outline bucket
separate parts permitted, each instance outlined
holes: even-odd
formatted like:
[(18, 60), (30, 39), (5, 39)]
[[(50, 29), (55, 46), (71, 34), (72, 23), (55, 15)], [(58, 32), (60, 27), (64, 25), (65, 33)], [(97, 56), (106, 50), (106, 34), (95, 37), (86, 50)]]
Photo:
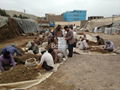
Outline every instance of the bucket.
[(29, 67), (34, 67), (38, 64), (35, 58), (29, 58), (31, 59), (27, 59), (25, 62), (25, 65)]

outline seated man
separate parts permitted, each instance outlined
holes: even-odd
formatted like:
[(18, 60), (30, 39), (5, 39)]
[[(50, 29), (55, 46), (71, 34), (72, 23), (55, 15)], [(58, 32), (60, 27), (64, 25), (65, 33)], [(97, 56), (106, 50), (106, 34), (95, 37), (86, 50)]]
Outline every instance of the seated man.
[(105, 48), (104, 49), (110, 52), (112, 52), (113, 51), (115, 47), (114, 48), (114, 43), (111, 41), (106, 41), (105, 46)]
[(98, 46), (99, 45), (104, 45), (105, 43), (104, 38), (103, 40), (100, 36), (96, 36)]
[(47, 36), (48, 42), (49, 45), (51, 43), (54, 42), (54, 38), (52, 34), (53, 33), (49, 33), (48, 38)]
[(53, 49), (48, 49), (48, 51), (47, 51), (42, 55), (40, 63), (36, 68), (37, 69), (42, 67), (43, 68), (48, 71), (53, 70), (54, 66), (54, 63), (53, 58), (51, 54), (53, 51)]
[(39, 35), (39, 37), (35, 37), (33, 41), (36, 43), (34, 44), (41, 45), (42, 44), (44, 39), (43, 36), (44, 35)]
[(56, 44), (54, 43), (50, 43), (47, 48), (49, 49), (53, 49), (53, 52), (51, 52), (52, 58), (53, 56), (54, 63), (56, 63), (61, 62), (62, 58), (62, 56), (63, 52), (59, 50)]
[(16, 62), (15, 62), (13, 57), (10, 53), (10, 52), (6, 50), (5, 49), (3, 53), (0, 57), (0, 71), (4, 71), (10, 69), (8, 68), (15, 67), (16, 66)]
[(21, 55), (22, 55), (20, 51), (17, 49), (15, 45), (12, 45), (8, 46), (2, 49), (2, 55), (6, 50), (10, 52), (10, 54), (14, 56), (14, 54)]
[(38, 54), (39, 52), (39, 48), (37, 44), (33, 42), (31, 42), (31, 45), (28, 49), (28, 50), (32, 50), (34, 54)]
[(40, 41), (39, 41), (38, 37), (35, 37), (33, 41), (38, 45), (40, 45)]
[(85, 50), (89, 49), (88, 40), (86, 40), (83, 38), (80, 43), (80, 48), (81, 50)]

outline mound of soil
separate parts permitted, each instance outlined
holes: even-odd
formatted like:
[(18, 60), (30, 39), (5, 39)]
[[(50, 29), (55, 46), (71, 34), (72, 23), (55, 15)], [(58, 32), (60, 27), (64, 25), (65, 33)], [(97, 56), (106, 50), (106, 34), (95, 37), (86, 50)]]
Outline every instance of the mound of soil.
[(29, 68), (24, 66), (25, 65), (19, 65), (17, 66), (11, 70), (3, 72), (0, 76), (0, 84), (4, 83), (8, 83), (17, 82), (31, 80), (36, 79), (36, 78), (39, 74), (38, 75), (38, 71), (33, 68)]
[(40, 61), (41, 57), (41, 56), (30, 54), (25, 54), (22, 56), (15, 56), (14, 58), (18, 65), (19, 64), (25, 64), (26, 59), (33, 58), (34, 58), (38, 61)]
[(26, 47), (26, 46), (28, 42), (24, 42), (23, 44), (18, 47)]
[(90, 41), (89, 40), (88, 45), (93, 46), (98, 46), (98, 44), (96, 42)]
[(94, 47), (93, 49), (92, 47), (90, 51), (93, 52), (98, 52), (104, 54), (109, 53), (109, 52), (105, 50), (100, 48)]

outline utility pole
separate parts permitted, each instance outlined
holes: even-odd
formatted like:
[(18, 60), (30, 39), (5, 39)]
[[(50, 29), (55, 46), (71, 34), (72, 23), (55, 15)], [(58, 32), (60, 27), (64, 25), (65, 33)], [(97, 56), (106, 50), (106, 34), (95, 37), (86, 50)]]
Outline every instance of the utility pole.
[(26, 10), (24, 8), (24, 13), (26, 13)]
[(111, 32), (110, 32), (112, 35), (113, 27), (114, 19), (114, 15), (112, 15), (112, 26), (111, 24), (112, 28), (111, 26)]

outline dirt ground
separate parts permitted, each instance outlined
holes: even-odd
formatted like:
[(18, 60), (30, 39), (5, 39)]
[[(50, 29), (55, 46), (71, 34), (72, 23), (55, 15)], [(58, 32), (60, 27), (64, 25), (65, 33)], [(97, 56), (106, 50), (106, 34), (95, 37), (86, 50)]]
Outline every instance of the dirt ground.
[[(50, 78), (45, 81), (38, 86), (39, 90), (120, 90), (120, 55), (114, 55), (116, 56), (108, 55), (74, 55), (74, 57), (65, 62), (63, 65), (61, 65), (57, 72), (53, 74)], [(108, 35), (100, 34), (104, 39), (108, 40), (112, 40), (115, 44), (116, 47), (120, 47), (120, 36), (118, 35)]]
[(0, 48), (4, 48), (6, 46), (16, 44), (14, 45), (19, 45), (19, 46), (25, 43), (34, 39), (34, 36), (19, 36), (13, 39), (7, 40), (3, 42), (0, 42)]
[(92, 33), (90, 34), (95, 36), (96, 35), (100, 35), (103, 39), (108, 40), (110, 40), (114, 42), (115, 46), (115, 48), (120, 47), (120, 35), (113, 35), (101, 34), (100, 33), (94, 34)]
[(103, 55), (105, 56), (101, 55), (76, 55), (71, 59), (69, 59), (66, 63), (62, 65), (56, 73), (55, 73), (48, 79), (41, 84), (40, 85), (38, 88), (41, 90), (120, 90), (120, 60), (119, 62), (120, 55), (114, 56), (108, 56), (110, 57)]
[[(65, 62), (63, 65), (61, 65), (57, 72), (56, 72), (49, 78), (43, 82), (37, 87), (36, 86), (36, 90), (120, 90), (120, 55), (84, 55), (74, 55), (74, 57)], [(118, 35), (108, 35), (100, 34), (103, 38), (108, 40), (108, 39), (113, 41), (114, 42), (116, 47), (120, 47), (120, 36)], [(4, 45), (8, 45), (7, 41), (6, 43), (5, 41)], [(20, 41), (16, 41), (20, 44), (21, 44)], [(3, 47), (3, 45), (0, 45), (0, 47)], [(24, 39), (25, 41), (29, 39)], [(10, 41), (9, 43), (11, 43)]]
[(0, 84), (7, 83), (17, 82), (31, 80), (36, 79), (36, 78), (39, 74), (38, 75), (38, 71), (33, 68), (29, 68), (24, 66), (25, 65), (17, 65), (16, 67), (11, 70), (3, 72), (0, 76)]

